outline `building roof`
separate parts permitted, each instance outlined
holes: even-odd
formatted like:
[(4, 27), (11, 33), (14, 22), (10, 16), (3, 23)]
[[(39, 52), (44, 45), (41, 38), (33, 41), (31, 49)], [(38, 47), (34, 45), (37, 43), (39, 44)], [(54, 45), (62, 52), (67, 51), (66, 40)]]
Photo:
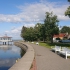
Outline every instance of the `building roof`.
[(1, 37), (0, 38), (13, 38), (6, 35)]
[(65, 37), (67, 35), (65, 33), (60, 33), (59, 35), (55, 35), (52, 37)]

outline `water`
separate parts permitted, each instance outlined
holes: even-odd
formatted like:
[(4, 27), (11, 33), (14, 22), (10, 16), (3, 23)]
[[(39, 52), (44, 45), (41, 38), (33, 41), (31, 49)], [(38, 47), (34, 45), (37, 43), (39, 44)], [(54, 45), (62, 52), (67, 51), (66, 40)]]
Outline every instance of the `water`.
[(15, 64), (17, 59), (22, 57), (22, 56), (24, 53), (22, 49), (14, 45), (0, 45), (0, 70), (7, 70)]

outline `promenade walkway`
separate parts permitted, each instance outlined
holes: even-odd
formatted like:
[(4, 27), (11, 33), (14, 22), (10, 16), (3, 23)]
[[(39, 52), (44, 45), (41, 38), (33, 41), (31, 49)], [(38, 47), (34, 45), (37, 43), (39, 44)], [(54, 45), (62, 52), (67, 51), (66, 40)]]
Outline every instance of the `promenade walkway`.
[(70, 59), (68, 57), (67, 61), (64, 57), (62, 57), (51, 51), (50, 50), (50, 49), (37, 45), (28, 43), (30, 44), (29, 45), (33, 46), (33, 47), (35, 51), (35, 56), (36, 60), (37, 70), (70, 70)]

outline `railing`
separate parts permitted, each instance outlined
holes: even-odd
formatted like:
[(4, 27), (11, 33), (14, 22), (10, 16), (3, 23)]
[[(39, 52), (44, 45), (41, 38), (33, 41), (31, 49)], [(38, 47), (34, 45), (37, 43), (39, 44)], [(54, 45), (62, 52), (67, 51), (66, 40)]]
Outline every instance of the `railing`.
[(0, 42), (6, 42), (11, 41), (13, 40), (0, 40)]

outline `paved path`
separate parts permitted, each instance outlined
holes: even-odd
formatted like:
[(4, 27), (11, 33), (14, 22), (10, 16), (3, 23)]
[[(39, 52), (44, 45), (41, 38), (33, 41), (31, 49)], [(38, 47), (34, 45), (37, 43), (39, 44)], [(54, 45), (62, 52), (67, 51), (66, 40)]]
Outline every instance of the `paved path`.
[(51, 51), (49, 51), (51, 50), (44, 47), (32, 44), (29, 45), (33, 46), (34, 50), (35, 50), (35, 54), (36, 60), (37, 70), (70, 70), (70, 59), (68, 57), (67, 61), (64, 57), (62, 57)]

